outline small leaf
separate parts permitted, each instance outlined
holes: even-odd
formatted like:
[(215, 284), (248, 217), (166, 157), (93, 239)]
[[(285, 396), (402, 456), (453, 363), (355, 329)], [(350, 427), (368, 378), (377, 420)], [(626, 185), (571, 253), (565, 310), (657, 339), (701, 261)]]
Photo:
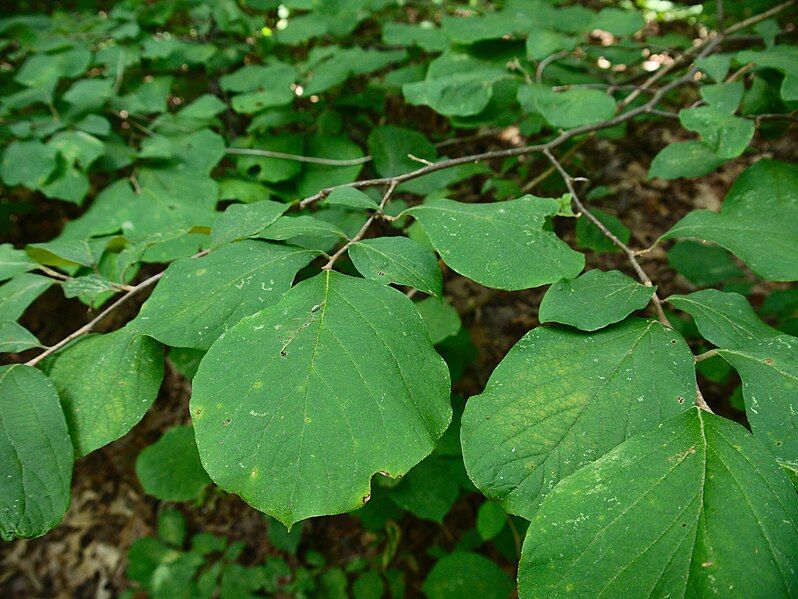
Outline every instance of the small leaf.
[(37, 347), (42, 347), (40, 343), (36, 337), (26, 329), (14, 321), (0, 321), (0, 353), (14, 353)]
[(713, 171), (724, 162), (712, 149), (708, 144), (698, 141), (686, 141), (672, 143), (664, 148), (657, 154), (652, 162), (649, 172), (649, 179), (660, 178), (668, 180), (680, 178), (693, 178), (705, 175)]
[(282, 216), (276, 222), (260, 233), (259, 237), (265, 239), (281, 241), (301, 236), (320, 237), (324, 238), (335, 237), (345, 239), (346, 235), (336, 226), (324, 220), (306, 215), (299, 216)]
[(380, 176), (389, 177), (398, 175), (418, 169), (422, 166), (420, 162), (409, 157), (410, 155), (423, 160), (434, 161), (437, 155), (435, 146), (420, 132), (391, 125), (375, 127), (368, 136), (368, 146), (372, 155), (375, 169)]
[(326, 271), (295, 286), (277, 304), (239, 322), (211, 347), (195, 376), (190, 408), (202, 462), (214, 482), (288, 525), (311, 516), (351, 511), (368, 501), (371, 476), (380, 471), (392, 477), (401, 476), (430, 453), (450, 421), (449, 378), (445, 363), (435, 352), (421, 320), (408, 298), (398, 291), (371, 281)]
[(82, 339), (59, 353), (49, 373), (60, 395), (72, 439), (78, 455), (83, 456), (125, 435), (146, 413), (156, 398), (163, 376), (163, 347), (152, 339), (123, 328), (112, 333), (95, 335)]
[(0, 438), (0, 501), (0, 536), (4, 541), (41, 536), (59, 523), (68, 508), (71, 497), (70, 488), (73, 463), (73, 451), (64, 417), (55, 388), (50, 380), (36, 368), (15, 364), (0, 367), (0, 424), (4, 433)]
[(568, 51), (573, 50), (576, 46), (576, 38), (554, 31), (542, 29), (540, 30), (533, 30), (529, 35), (526, 42), (526, 51), (528, 56), (533, 59), (539, 61), (551, 55), (563, 50)]
[(725, 198), (720, 213), (703, 210), (692, 211), (670, 229), (661, 239), (692, 237), (716, 243), (734, 253), (759, 275), (770, 280), (781, 281), (798, 281), (798, 237), (795, 233), (798, 228), (798, 166), (791, 164), (764, 159), (751, 166), (739, 176)]
[(476, 528), (482, 539), (487, 541), (493, 538), (503, 530), (507, 523), (507, 517), (504, 511), (499, 504), (489, 501), (485, 501), (480, 507), (477, 513)]
[(731, 64), (732, 54), (715, 54), (708, 56), (696, 59), (695, 63), (699, 68), (710, 76), (714, 80), (721, 83), (727, 76)]
[(415, 306), (422, 318), (428, 330), (432, 343), (436, 345), (444, 340), (457, 334), (461, 328), (461, 321), (459, 315), (454, 307), (446, 299), (438, 299), (431, 297), (414, 303)]
[(548, 123), (554, 127), (568, 129), (603, 121), (612, 118), (616, 111), (616, 104), (614, 99), (609, 95), (601, 91), (593, 89), (575, 88), (560, 92), (553, 91), (550, 87), (539, 84), (527, 84), (518, 89), (518, 100), (524, 110), (530, 113), (539, 112)]
[(460, 487), (459, 478), (464, 475), (462, 461), (456, 458), (442, 457), (433, 455), (424, 460), (408, 472), (395, 487), (391, 488), (389, 494), (392, 501), (418, 518), (439, 522), (442, 522), (459, 496)]
[(709, 106), (703, 106), (679, 111), (679, 117), (683, 126), (689, 130), (697, 132), (719, 158), (730, 159), (738, 156), (743, 153), (751, 141), (755, 131), (755, 123), (751, 120), (738, 117), (731, 114)]
[(744, 272), (735, 262), (731, 254), (723, 248), (692, 241), (682, 241), (674, 244), (667, 252), (668, 264), (693, 284), (700, 287), (712, 286), (739, 279), (744, 276)]
[(428, 599), (462, 599), (466, 597), (478, 597), (484, 599), (507, 599), (513, 587), (511, 581), (499, 566), (484, 556), (471, 552), (457, 551), (439, 560), (432, 569), (424, 582), (423, 590)]
[(290, 287), (295, 275), (317, 255), (315, 251), (252, 240), (245, 240), (224, 246), (201, 258), (183, 258), (170, 264), (163, 277), (130, 325), (132, 329), (151, 336), (165, 344), (174, 347), (207, 349), (221, 335), (241, 319), (277, 302)]
[(461, 436), (464, 458), (469, 477), (488, 498), (499, 501), (508, 512), (530, 519), (539, 504), (558, 482), (584, 465), (599, 458), (629, 437), (650, 428), (693, 405), (696, 391), (693, 357), (685, 341), (676, 333), (653, 321), (629, 318), (624, 322), (592, 334), (560, 329), (540, 327), (529, 332), (514, 346), (492, 374), (484, 393), (468, 400), (462, 421)]
[(255, 236), (274, 223), (288, 209), (290, 205), (266, 200), (250, 204), (232, 204), (219, 216), (214, 224), (211, 236), (212, 246), (216, 247), (237, 240)]
[(487, 287), (510, 290), (524, 289), (554, 282), (562, 278), (573, 278), (584, 268), (584, 257), (571, 249), (551, 232), (542, 230), (547, 218), (557, 213), (560, 208), (557, 200), (528, 195), (515, 200), (485, 204), (465, 204), (446, 199), (438, 199), (406, 210), (403, 214), (410, 214), (419, 222), (445, 263), (459, 273)]
[(798, 560), (798, 499), (793, 488), (761, 445), (739, 425), (694, 407), (657, 428), (628, 440), (607, 455), (564, 480), (548, 496), (529, 526), (519, 569), (519, 598), (566, 596), (666, 596), (699, 597), (717, 595), (748, 597), (792, 597), (798, 588), (798, 574), (792, 565)]
[(365, 193), (357, 189), (350, 187), (341, 187), (335, 189), (329, 194), (325, 200), (327, 204), (332, 205), (343, 206), (357, 209), (378, 210), (378, 203)]
[(622, 320), (634, 311), (644, 308), (649, 302), (656, 288), (648, 287), (637, 282), (619, 271), (611, 271), (591, 270), (572, 280), (562, 280), (552, 285), (543, 298), (539, 310), (539, 319), (541, 323), (556, 322), (576, 327), (585, 331), (594, 331)]
[[(620, 248), (611, 240), (590, 220), (583, 216), (576, 220), (575, 234), (578, 247), (599, 252), (610, 253), (621, 252)], [(591, 213), (612, 233), (623, 243), (628, 243), (631, 237), (631, 231), (615, 216), (598, 209), (591, 209)]]
[(355, 267), (366, 278), (384, 283), (391, 283), (410, 286), (430, 295), (440, 298), (442, 294), (442, 275), (436, 257), (432, 252), (406, 237), (381, 237), (360, 241), (350, 246), (348, 252)]
[(45, 145), (38, 141), (21, 141), (15, 140), (6, 148), (0, 163), (0, 177), (8, 186), (22, 185), (30, 189), (39, 189), (46, 183), (49, 176), (55, 170), (57, 152), (54, 147)]
[(189, 501), (198, 497), (207, 485), (211, 482), (206, 472), (202, 469), (192, 427), (187, 425), (173, 427), (165, 432), (158, 441), (144, 449), (136, 459), (135, 468), (137, 476), (146, 493), (164, 501)]

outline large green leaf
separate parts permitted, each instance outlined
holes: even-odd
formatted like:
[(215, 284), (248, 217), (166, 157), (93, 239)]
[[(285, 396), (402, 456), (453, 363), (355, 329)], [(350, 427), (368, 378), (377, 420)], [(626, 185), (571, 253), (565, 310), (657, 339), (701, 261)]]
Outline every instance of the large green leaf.
[(654, 321), (632, 319), (593, 334), (542, 327), (532, 330), (515, 345), (493, 373), (483, 394), (467, 401), (461, 429), (464, 459), (470, 478), (485, 495), (500, 502), (508, 512), (531, 518), (543, 497), (561, 480), (589, 462), (597, 459), (629, 437), (648, 429), (692, 405), (697, 394), (692, 355), (684, 340), (676, 333)]
[(153, 339), (124, 328), (111, 333), (88, 337), (70, 346), (58, 355), (49, 373), (60, 395), (75, 448), (79, 455), (85, 455), (125, 435), (146, 413), (156, 398), (164, 374), (162, 346)]
[(559, 213), (559, 204), (555, 199), (526, 196), (514, 200), (484, 204), (468, 204), (445, 199), (437, 199), (404, 211), (418, 221), (447, 265), (459, 273), (485, 286), (510, 290), (524, 289), (554, 282), (562, 278), (573, 278), (584, 268), (584, 256), (572, 250), (553, 233), (543, 229), (547, 218)]
[(430, 453), (451, 419), (448, 369), (435, 352), (424, 325), (409, 299), (397, 290), (369, 281), (326, 271), (293, 287), (277, 304), (239, 322), (211, 347), (196, 374), (190, 408), (203, 466), (218, 485), (289, 525), (310, 516), (351, 511), (368, 501), (371, 475), (381, 471), (392, 477), (401, 476)]
[(62, 518), (70, 503), (70, 489), (73, 461), (73, 450), (66, 423), (55, 388), (48, 378), (35, 368), (23, 365), (0, 366), (0, 481), (0, 537), (6, 541), (18, 537), (35, 537), (43, 534), (55, 526)]
[(794, 490), (761, 445), (739, 425), (694, 408), (651, 431), (636, 436), (562, 482), (548, 496), (528, 528), (519, 569), (519, 596), (523, 599), (535, 597), (738, 597), (755, 598), (794, 597), (798, 589), (798, 501)]
[(713, 289), (706, 289), (686, 295), (673, 295), (667, 298), (668, 303), (692, 316), (703, 337), (718, 347), (732, 348), (745, 346), (760, 339), (777, 336), (780, 332), (761, 321), (745, 298), (737, 293), (725, 292)]
[(222, 334), (241, 319), (277, 302), (289, 288), (298, 270), (307, 265), (318, 253), (311, 250), (253, 240), (245, 240), (224, 246), (201, 258), (184, 258), (171, 263), (163, 277), (130, 326), (170, 346), (206, 349)]
[(656, 289), (639, 283), (619, 271), (611, 271), (591, 270), (572, 280), (561, 280), (551, 286), (542, 299), (539, 310), (539, 319), (541, 323), (556, 322), (569, 325), (587, 331), (594, 331), (620, 321), (636, 310), (644, 308), (649, 302)]
[(410, 286), (430, 295), (440, 298), (442, 293), (442, 275), (435, 256), (433, 252), (406, 237), (397, 236), (368, 239), (352, 244), (348, 251), (350, 258), (357, 269), (364, 277), (377, 281)]
[(206, 486), (211, 482), (206, 472), (202, 469), (192, 427), (188, 425), (180, 425), (167, 430), (158, 441), (144, 449), (136, 459), (135, 468), (137, 476), (146, 493), (164, 501), (187, 501), (197, 498)]
[(738, 178), (725, 198), (720, 214), (703, 209), (691, 212), (670, 229), (661, 239), (692, 237), (719, 244), (735, 254), (759, 275), (770, 280), (785, 281), (798, 280), (798, 237), (795, 233), (798, 229), (798, 165), (763, 159), (747, 169)]

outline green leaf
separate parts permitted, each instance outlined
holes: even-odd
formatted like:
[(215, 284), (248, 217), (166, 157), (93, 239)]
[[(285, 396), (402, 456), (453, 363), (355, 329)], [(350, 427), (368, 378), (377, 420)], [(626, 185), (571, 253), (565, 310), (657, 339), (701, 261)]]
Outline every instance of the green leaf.
[(80, 131), (65, 131), (57, 134), (50, 139), (47, 145), (55, 148), (70, 165), (78, 164), (84, 170), (88, 169), (104, 152), (104, 145), (102, 141), (90, 134)]
[(3, 281), (36, 268), (36, 263), (22, 250), (15, 249), (10, 243), (0, 244), (0, 281)]
[(743, 347), (761, 339), (778, 336), (780, 332), (761, 321), (748, 302), (742, 295), (710, 289), (706, 289), (686, 295), (672, 295), (666, 300), (675, 307), (693, 316), (697, 326), (703, 337), (718, 347), (734, 348)]
[(483, 556), (472, 552), (457, 551), (439, 560), (427, 576), (422, 589), (428, 599), (462, 599), (467, 598), (498, 599), (507, 599), (513, 587), (512, 582), (497, 564)]
[[(300, 196), (306, 197), (316, 193), (322, 189), (348, 183), (355, 181), (363, 168), (362, 164), (352, 166), (338, 167), (316, 164), (307, 164), (297, 182), (297, 190)], [(305, 152), (307, 156), (343, 160), (362, 158), (364, 154), (361, 148), (346, 137), (318, 134), (308, 139)]]
[(718, 353), (736, 369), (742, 381), (742, 391), (747, 417), (754, 435), (784, 464), (794, 469), (798, 466), (798, 418), (795, 399), (798, 395), (798, 338), (788, 335), (781, 335), (751, 342), (740, 348), (719, 348)]
[(259, 237), (265, 239), (279, 241), (286, 240), (302, 236), (328, 238), (332, 237), (335, 238), (346, 239), (346, 235), (338, 227), (322, 219), (307, 215), (301, 215), (299, 216), (282, 216), (276, 222), (260, 233)]
[(710, 76), (714, 80), (718, 82), (724, 81), (731, 65), (732, 54), (715, 54), (708, 56), (696, 59), (695, 63), (699, 68)]
[(389, 177), (398, 175), (415, 170), (423, 166), (418, 160), (414, 160), (408, 156), (410, 155), (423, 160), (434, 161), (437, 155), (435, 147), (424, 135), (417, 131), (391, 125), (385, 125), (374, 128), (368, 136), (368, 146), (373, 159), (374, 168), (380, 176)]
[(430, 297), (414, 303), (428, 330), (432, 343), (436, 345), (444, 340), (457, 334), (461, 328), (461, 321), (459, 315), (456, 310), (447, 300)]
[(193, 428), (189, 425), (180, 425), (167, 430), (158, 441), (144, 449), (136, 459), (135, 468), (137, 476), (146, 493), (164, 501), (189, 501), (197, 498), (204, 489), (211, 481), (207, 474), (202, 468), (194, 437)]
[(724, 162), (713, 150), (708, 144), (700, 141), (684, 141), (669, 144), (656, 155), (649, 169), (649, 179), (660, 178), (668, 180), (680, 178), (693, 178), (708, 174), (713, 171)]
[(551, 286), (542, 299), (539, 310), (540, 323), (555, 322), (572, 326), (585, 331), (594, 331), (622, 320), (636, 310), (644, 309), (649, 302), (656, 288), (648, 287), (639, 283), (619, 271), (591, 270), (572, 280), (561, 280)]
[[(30, 244), (24, 249), (31, 258), (40, 264), (62, 267), (68, 267), (83, 266), (90, 267), (97, 264), (100, 256), (94, 254), (96, 247), (86, 241), (62, 239), (56, 239), (51, 242)], [(104, 249), (101, 244), (100, 254)]]
[(700, 287), (712, 286), (741, 278), (744, 274), (743, 270), (735, 263), (732, 255), (721, 247), (690, 241), (682, 241), (674, 244), (667, 252), (669, 265), (693, 284)]
[(156, 398), (163, 376), (163, 350), (160, 344), (149, 338), (124, 328), (108, 334), (95, 335), (82, 339), (59, 353), (49, 373), (60, 395), (77, 455), (83, 456), (125, 435), (146, 413)]
[(38, 189), (44, 185), (51, 173), (55, 170), (57, 151), (53, 146), (45, 145), (38, 141), (21, 141), (15, 140), (5, 149), (0, 166), (0, 176), (5, 183), (10, 186), (21, 185), (31, 189)]
[(410, 512), (416, 517), (441, 523), (459, 496), (460, 486), (458, 473), (463, 469), (461, 460), (454, 458), (430, 456), (408, 472), (395, 487), (390, 489), (390, 499), (401, 508)]
[(697, 394), (692, 354), (681, 336), (654, 321), (630, 319), (622, 323), (592, 334), (560, 329), (539, 327), (526, 334), (510, 351), (493, 373), (483, 394), (472, 398), (467, 402), (461, 430), (464, 460), (470, 478), (488, 498), (498, 501), (510, 513), (531, 519), (539, 504), (557, 483), (583, 466), (597, 459), (628, 438), (652, 427), (692, 405)]
[(742, 100), (745, 89), (745, 84), (741, 81), (736, 81), (732, 82), (701, 86), (699, 89), (701, 96), (707, 103), (714, 108), (729, 114), (734, 114), (737, 110)]
[(357, 189), (350, 187), (340, 187), (335, 189), (325, 198), (324, 202), (329, 205), (342, 206), (358, 209), (378, 210), (378, 203), (365, 193)]
[(318, 253), (312, 250), (251, 240), (246, 240), (224, 246), (201, 258), (183, 258), (170, 264), (154, 291), (130, 326), (135, 330), (155, 338), (167, 345), (177, 347), (207, 349), (221, 335), (241, 319), (277, 302), (290, 287), (297, 272), (311, 261)]
[(445, 35), (442, 30), (429, 21), (423, 21), (420, 23), (411, 25), (403, 23), (385, 23), (382, 30), (382, 37), (384, 42), (392, 46), (405, 46), (416, 45), (429, 52), (436, 52), (444, 50), (447, 45), (447, 40)]
[(724, 200), (720, 213), (703, 210), (691, 212), (670, 229), (661, 239), (692, 237), (716, 243), (734, 253), (759, 275), (770, 280), (781, 281), (798, 281), (798, 237), (795, 233), (798, 228), (798, 166), (791, 164), (764, 159), (751, 166), (739, 176)]
[(430, 295), (440, 298), (442, 294), (442, 275), (434, 253), (406, 237), (381, 237), (359, 241), (349, 247), (348, 254), (357, 270), (365, 277), (375, 281), (410, 286)]
[(573, 278), (584, 268), (584, 257), (571, 249), (554, 234), (543, 229), (547, 217), (557, 214), (559, 207), (558, 200), (527, 195), (514, 200), (484, 204), (467, 204), (445, 199), (437, 199), (406, 210), (403, 214), (410, 214), (419, 222), (445, 263), (459, 273), (487, 287), (510, 290), (524, 289), (554, 282), (562, 278)]
[(741, 63), (753, 62), (760, 67), (767, 67), (777, 69), (784, 73), (784, 77), (781, 87), (781, 97), (786, 102), (798, 101), (798, 49), (793, 45), (779, 44), (760, 51), (750, 50), (738, 52), (736, 58)]
[(499, 504), (489, 501), (485, 501), (478, 509), (476, 523), (476, 528), (480, 536), (484, 540), (489, 540), (497, 536), (503, 530), (507, 523), (507, 518), (506, 514)]
[(609, 32), (616, 36), (630, 36), (644, 27), (646, 23), (643, 13), (637, 10), (628, 10), (617, 8), (604, 8), (598, 12), (591, 24), (591, 29), (598, 29)]
[(574, 88), (560, 92), (553, 91), (550, 87), (539, 84), (527, 84), (518, 89), (518, 100), (524, 110), (529, 113), (539, 112), (552, 127), (568, 129), (603, 121), (612, 118), (616, 111), (616, 104), (612, 96), (596, 89)]
[(727, 112), (708, 106), (703, 106), (679, 111), (679, 117), (683, 126), (689, 130), (697, 132), (719, 158), (730, 159), (738, 156), (743, 153), (751, 141), (755, 131), (755, 126), (752, 120), (737, 117)]
[(401, 476), (430, 453), (451, 419), (448, 371), (442, 359), (435, 353), (423, 324), (411, 302), (401, 292), (373, 282), (326, 271), (293, 287), (277, 304), (243, 320), (211, 347), (196, 375), (190, 407), (203, 464), (215, 483), (288, 525), (314, 515), (342, 513), (360, 507), (368, 497), (371, 475), (380, 471), (392, 477)]
[(216, 247), (237, 240), (255, 236), (274, 223), (288, 209), (290, 205), (266, 200), (250, 204), (231, 204), (222, 215), (218, 217), (214, 224), (211, 236), (212, 246)]
[(576, 46), (576, 38), (559, 32), (542, 29), (532, 31), (526, 41), (526, 51), (528, 56), (533, 59), (539, 61), (547, 57), (560, 51), (572, 51)]
[(478, 114), (484, 110), (493, 95), (493, 84), (506, 75), (503, 70), (485, 67), (469, 72), (458, 72), (433, 78), (418, 82), (406, 83), (401, 87), (407, 103), (414, 105), (427, 105), (440, 114), (448, 116), (465, 116)]
[(519, 598), (549, 596), (677, 596), (686, 597), (725, 596), (754, 597), (792, 597), (798, 588), (798, 574), (794, 568), (798, 555), (798, 501), (795, 492), (761, 445), (739, 425), (693, 408), (656, 428), (633, 438), (562, 482), (546, 499), (528, 528), (519, 569)]
[(48, 378), (35, 368), (23, 365), (0, 366), (0, 424), (4, 433), (0, 436), (0, 478), (4, 482), (0, 486), (0, 537), (5, 541), (42, 535), (58, 524), (69, 506), (71, 495), (70, 488), (73, 463), (73, 451), (64, 417), (55, 388)]
[[(253, 176), (256, 180), (271, 183), (283, 181), (293, 178), (302, 171), (302, 163), (290, 159), (243, 155), (237, 158), (237, 170), (248, 178)], [(303, 155), (304, 149), (301, 137), (293, 135), (288, 136), (272, 135), (266, 139), (259, 139), (256, 143), (252, 141), (241, 140), (235, 143), (233, 147), (253, 147), (260, 150), (298, 155)]]
[(25, 273), (14, 276), (0, 287), (0, 321), (16, 321), (30, 304), (54, 283), (54, 279), (34, 274)]
[(0, 353), (14, 353), (37, 347), (42, 347), (40, 343), (36, 337), (26, 329), (14, 321), (0, 321)]
[[(621, 252), (620, 248), (601, 231), (595, 224), (585, 217), (579, 217), (576, 222), (575, 232), (578, 247), (595, 251), (608, 253)], [(631, 231), (615, 216), (598, 209), (591, 209), (591, 213), (612, 233), (623, 243), (628, 244), (631, 237)]]

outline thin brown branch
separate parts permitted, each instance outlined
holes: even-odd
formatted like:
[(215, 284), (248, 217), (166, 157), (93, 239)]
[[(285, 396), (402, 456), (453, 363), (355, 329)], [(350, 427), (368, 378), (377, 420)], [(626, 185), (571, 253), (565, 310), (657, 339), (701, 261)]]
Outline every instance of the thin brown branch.
[(392, 181), (384, 195), (377, 211), (369, 217), (358, 232), (331, 256), (327, 263), (322, 268), (322, 270), (331, 270), (337, 260), (354, 244), (363, 239), (365, 234), (379, 215), (384, 214), (384, 209), (398, 184)]
[[(648, 287), (654, 287), (653, 282), (638, 262), (635, 252), (606, 227), (598, 218), (589, 211), (581, 201), (574, 186), (575, 179), (567, 172), (559, 161), (549, 150), (545, 148), (544, 153), (562, 177), (572, 197), (572, 201), (580, 213), (589, 220), (626, 255), (641, 282)], [(672, 328), (663, 310), (661, 300), (654, 290), (652, 301), (660, 323), (667, 327)]]
[(354, 166), (364, 164), (371, 161), (372, 157), (369, 155), (353, 159), (332, 159), (317, 157), (299, 155), (275, 151), (245, 148), (226, 148), (226, 153), (233, 155), (243, 155), (270, 158), (275, 158), (288, 160), (297, 162), (331, 166)]
[[(34, 366), (47, 357), (55, 353), (74, 340), (92, 331), (96, 325), (117, 308), (139, 292), (155, 284), (163, 276), (164, 270), (133, 286), (123, 295), (114, 301), (89, 322), (73, 332), (54, 345), (47, 348), (40, 354), (28, 361), (25, 365)], [(200, 257), (207, 254), (209, 250), (203, 250), (193, 257)]]

